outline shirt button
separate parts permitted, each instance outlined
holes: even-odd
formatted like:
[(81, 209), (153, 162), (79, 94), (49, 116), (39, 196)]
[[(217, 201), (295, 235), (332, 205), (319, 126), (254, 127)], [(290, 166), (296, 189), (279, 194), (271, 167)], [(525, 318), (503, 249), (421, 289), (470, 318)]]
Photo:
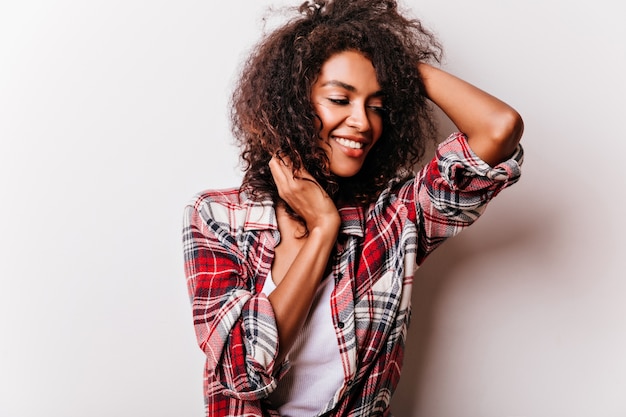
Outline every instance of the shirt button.
[(339, 323), (338, 321), (338, 327), (341, 329), (345, 328), (344, 327), (344, 323), (340, 321)]
[(340, 280), (343, 278), (343, 274), (342, 273), (338, 273), (337, 275), (337, 279)]

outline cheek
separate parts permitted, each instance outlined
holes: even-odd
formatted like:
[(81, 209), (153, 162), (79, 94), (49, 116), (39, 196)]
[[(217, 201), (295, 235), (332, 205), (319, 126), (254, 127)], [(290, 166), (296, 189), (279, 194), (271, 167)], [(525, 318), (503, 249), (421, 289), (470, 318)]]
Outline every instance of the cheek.
[(328, 139), (328, 135), (331, 130), (336, 123), (336, 121), (332, 111), (320, 105), (316, 110), (318, 117), (316, 120), (316, 126), (319, 131), (321, 127), (320, 135), (321, 135), (323, 139)]
[(374, 136), (375, 141), (379, 141), (378, 140), (382, 135), (384, 128), (384, 124), (382, 120), (383, 119), (378, 118), (377, 120), (372, 121), (372, 128)]

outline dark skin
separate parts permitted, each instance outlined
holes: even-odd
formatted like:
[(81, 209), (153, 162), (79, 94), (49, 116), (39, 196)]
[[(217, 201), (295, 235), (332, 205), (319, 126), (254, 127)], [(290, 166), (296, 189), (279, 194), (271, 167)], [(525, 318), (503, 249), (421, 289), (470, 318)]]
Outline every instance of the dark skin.
[[(334, 202), (306, 171), (293, 172), (290, 160), (273, 157), (269, 164), (282, 202), (275, 207), (281, 240), (275, 251), (275, 256), (272, 266), (272, 275), (277, 288), (268, 296), (275, 313), (279, 337), (278, 363), (282, 362), (291, 348), (307, 316), (317, 288), (323, 277), (338, 235), (341, 220)], [(358, 52), (337, 53), (326, 62), (312, 91), (312, 101), (323, 122), (321, 137), (329, 157), (332, 171), (337, 175), (354, 175), (362, 164), (365, 155), (381, 134), (382, 120), (374, 107), (380, 103), (372, 99), (380, 89), (371, 62)], [(523, 121), (514, 109), (497, 98), (446, 72), (426, 64), (419, 64), (418, 68), (423, 78), (429, 99), (444, 111), (461, 132), (467, 134), (469, 146), (484, 161), (493, 166), (509, 158), (515, 150), (523, 131)], [(301, 217), (309, 233), (304, 237), (305, 226), (287, 214), (285, 204)], [(331, 84), (338, 87), (328, 89), (330, 79)]]
[(276, 206), (276, 212), (281, 241), (275, 249), (275, 255), (272, 267), (272, 276), (277, 288), (268, 296), (275, 313), (279, 337), (279, 349), (278, 362), (282, 362), (291, 347), (307, 316), (314, 296), (324, 273), (338, 234), (341, 219), (333, 201), (314, 180), (309, 181), (294, 177), (290, 163), (274, 158), (270, 162), (270, 167), (283, 201), (291, 207), (305, 222), (308, 234), (303, 238), (304, 226), (289, 216), (283, 203)]

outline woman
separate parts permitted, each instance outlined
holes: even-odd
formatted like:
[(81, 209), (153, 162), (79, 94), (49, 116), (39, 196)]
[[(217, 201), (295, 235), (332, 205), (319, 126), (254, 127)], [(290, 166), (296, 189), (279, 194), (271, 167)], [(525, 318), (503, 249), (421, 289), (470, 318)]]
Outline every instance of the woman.
[[(184, 229), (185, 268), (198, 341), (207, 357), (204, 384), (207, 416), (362, 416), (389, 415), (389, 403), (399, 378), (409, 317), (412, 278), (418, 264), (441, 243), (474, 222), (494, 195), (518, 180), (520, 174), (522, 121), (517, 112), (500, 100), (427, 63), (439, 60), (440, 48), (433, 36), (417, 22), (398, 13), (395, 0), (314, 0), (301, 5), (300, 15), (264, 38), (248, 60), (234, 94), (232, 112), (233, 130), (241, 148), (245, 174), (240, 189), (203, 191), (186, 207)], [(440, 145), (434, 158), (415, 174), (410, 171), (435, 133), (429, 102), (438, 105), (460, 129)]]

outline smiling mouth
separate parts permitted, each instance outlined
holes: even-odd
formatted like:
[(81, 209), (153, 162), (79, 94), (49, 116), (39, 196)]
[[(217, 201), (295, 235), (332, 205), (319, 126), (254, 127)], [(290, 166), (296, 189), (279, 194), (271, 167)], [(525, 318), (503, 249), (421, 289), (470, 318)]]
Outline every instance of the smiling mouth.
[(363, 148), (365, 144), (361, 142), (354, 141), (343, 138), (337, 137), (333, 137), (339, 144), (347, 148), (354, 149), (361, 149)]

